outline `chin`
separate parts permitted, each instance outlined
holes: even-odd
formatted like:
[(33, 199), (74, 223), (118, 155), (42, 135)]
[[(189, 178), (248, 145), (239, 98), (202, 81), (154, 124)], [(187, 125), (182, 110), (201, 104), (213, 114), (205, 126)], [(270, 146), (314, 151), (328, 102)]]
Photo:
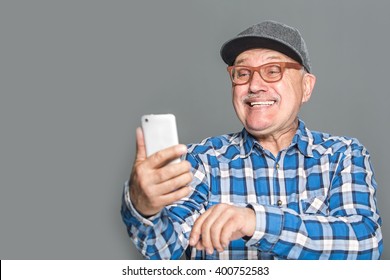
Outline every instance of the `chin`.
[(262, 126), (256, 125), (258, 126), (245, 126), (246, 130), (251, 134), (256, 137), (261, 137), (259, 136), (267, 135), (273, 129), (269, 126)]
[(262, 132), (262, 131), (270, 129), (272, 126), (272, 122), (270, 121), (268, 121), (263, 118), (260, 120), (256, 120), (250, 121), (252, 120), (246, 120), (245, 125), (246, 123), (245, 127), (246, 127), (248, 131), (255, 131)]

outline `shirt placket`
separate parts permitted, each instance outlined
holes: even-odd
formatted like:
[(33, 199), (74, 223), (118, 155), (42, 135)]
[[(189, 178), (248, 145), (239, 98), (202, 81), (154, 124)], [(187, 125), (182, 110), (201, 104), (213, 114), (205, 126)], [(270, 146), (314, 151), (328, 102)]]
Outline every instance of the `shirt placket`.
[(283, 163), (285, 155), (285, 151), (281, 151), (276, 158), (274, 162), (273, 169), (273, 198), (271, 202), (272, 204), (276, 206), (281, 207), (287, 203), (286, 201), (285, 184), (284, 178)]

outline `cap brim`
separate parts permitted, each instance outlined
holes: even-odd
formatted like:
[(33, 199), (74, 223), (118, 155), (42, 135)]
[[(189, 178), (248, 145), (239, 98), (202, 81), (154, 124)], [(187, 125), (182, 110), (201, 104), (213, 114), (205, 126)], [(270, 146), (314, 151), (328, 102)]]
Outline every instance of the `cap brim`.
[(284, 54), (302, 64), (302, 59), (299, 54), (285, 44), (273, 39), (263, 37), (249, 36), (242, 37), (238, 37), (226, 42), (221, 48), (220, 53), (223, 60), (229, 66), (233, 65), (236, 58), (239, 54), (247, 50), (258, 48), (262, 48), (274, 50)]

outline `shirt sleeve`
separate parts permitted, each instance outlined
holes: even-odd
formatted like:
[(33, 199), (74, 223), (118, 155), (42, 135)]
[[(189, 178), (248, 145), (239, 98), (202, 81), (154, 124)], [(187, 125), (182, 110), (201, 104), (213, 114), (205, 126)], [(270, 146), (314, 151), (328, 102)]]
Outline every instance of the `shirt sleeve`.
[(206, 174), (203, 165), (190, 154), (187, 154), (185, 159), (191, 163), (194, 176), (190, 186), (193, 189), (189, 196), (166, 207), (159, 213), (151, 217), (145, 218), (139, 214), (132, 204), (129, 195), (129, 188), (128, 183), (125, 184), (123, 192), (121, 214), (129, 235), (139, 252), (147, 259), (179, 259), (186, 249), (189, 243), (189, 236), (195, 220), (204, 210), (208, 195), (208, 191)]
[(291, 209), (268, 205), (261, 205), (254, 203), (250, 205), (256, 213), (256, 230), (251, 239), (247, 241), (247, 246), (255, 246), (259, 250), (270, 253), (277, 258), (286, 259), (379, 259), (383, 249), (381, 229), (381, 220), (377, 209), (375, 196), (377, 187), (374, 177), (369, 154), (365, 148), (360, 145), (352, 145), (348, 150), (340, 154), (327, 196), (314, 198), (303, 207), (303, 211), (299, 213)]

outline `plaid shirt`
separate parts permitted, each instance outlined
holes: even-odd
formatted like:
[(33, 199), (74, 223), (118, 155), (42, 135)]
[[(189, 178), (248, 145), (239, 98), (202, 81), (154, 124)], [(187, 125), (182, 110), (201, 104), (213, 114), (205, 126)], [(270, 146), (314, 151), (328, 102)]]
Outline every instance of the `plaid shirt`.
[[(238, 133), (209, 138), (198, 144), (189, 146), (186, 158), (191, 164), (194, 178), (191, 184), (193, 191), (189, 196), (165, 208), (155, 216), (145, 219), (135, 210), (130, 201), (128, 184), (125, 184), (122, 208), (122, 216), (129, 234), (138, 250), (148, 259), (179, 259), (185, 251), (187, 258), (196, 259), (379, 259), (383, 248), (381, 229), (381, 220), (376, 207), (376, 185), (368, 151), (355, 139), (335, 136), (308, 130), (300, 120), (299, 127), (289, 147), (279, 152), (276, 157), (262, 147), (245, 129)], [(190, 232), (196, 218), (210, 207), (219, 203), (224, 203), (253, 208), (256, 214), (256, 230), (252, 237), (240, 239), (231, 242), (224, 252), (209, 255), (188, 245)]]

